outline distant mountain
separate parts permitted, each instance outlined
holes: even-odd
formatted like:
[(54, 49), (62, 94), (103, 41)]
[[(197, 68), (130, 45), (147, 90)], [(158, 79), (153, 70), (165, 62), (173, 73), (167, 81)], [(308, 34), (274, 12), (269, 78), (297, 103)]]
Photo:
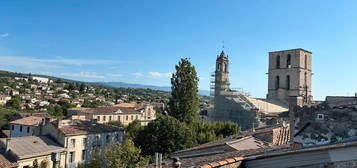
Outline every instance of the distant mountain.
[[(99, 84), (101, 84), (113, 87), (131, 88), (151, 89), (154, 90), (166, 91), (170, 92), (171, 91), (171, 87), (148, 85), (138, 84), (134, 84), (122, 82), (102, 82)], [(206, 90), (199, 90), (199, 95), (205, 96), (209, 96), (210, 94), (210, 92)]]

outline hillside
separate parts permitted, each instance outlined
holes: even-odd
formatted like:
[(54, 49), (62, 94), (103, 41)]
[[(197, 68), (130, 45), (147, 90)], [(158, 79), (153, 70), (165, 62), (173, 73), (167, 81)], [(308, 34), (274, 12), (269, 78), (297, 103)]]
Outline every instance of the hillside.
[[(167, 86), (168, 87), (162, 86), (145, 85), (143, 84), (136, 84), (121, 82), (101, 82), (99, 83), (108, 86), (116, 87), (127, 88), (133, 88), (148, 89), (164, 91), (169, 92), (171, 91), (171, 87)], [(204, 96), (209, 96), (210, 92), (207, 90), (199, 90), (199, 95)]]

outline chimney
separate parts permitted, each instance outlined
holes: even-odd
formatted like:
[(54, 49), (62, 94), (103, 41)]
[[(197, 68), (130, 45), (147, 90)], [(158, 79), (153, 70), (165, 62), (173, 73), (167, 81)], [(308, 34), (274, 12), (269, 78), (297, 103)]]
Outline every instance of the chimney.
[(60, 119), (56, 120), (58, 121), (58, 128), (62, 128), (62, 120)]
[(10, 151), (10, 142), (11, 138), (6, 138), (6, 153)]
[(47, 125), (50, 121), (50, 118), (46, 117), (42, 119), (42, 126), (43, 126)]

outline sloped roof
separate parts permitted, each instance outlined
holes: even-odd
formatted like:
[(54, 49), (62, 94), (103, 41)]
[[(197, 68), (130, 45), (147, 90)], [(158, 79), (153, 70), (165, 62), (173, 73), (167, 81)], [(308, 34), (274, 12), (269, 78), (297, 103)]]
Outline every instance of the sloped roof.
[[(10, 138), (10, 149), (13, 154), (17, 156), (18, 159), (23, 159), (37, 156), (48, 155), (52, 153), (53, 152), (61, 152), (65, 149), (58, 144), (47, 137), (45, 136), (26, 136), (22, 137)], [(2, 143), (2, 147), (5, 148), (6, 142), (6, 138), (1, 138), (0, 141)]]
[(2, 154), (0, 154), (0, 168), (14, 168), (18, 167), (18, 164), (16, 162), (12, 161)]
[[(63, 125), (59, 128), (58, 128), (63, 134), (68, 135), (76, 135), (91, 134), (109, 132), (114, 132), (121, 131), (122, 129), (122, 128), (110, 125), (95, 123), (94, 125), (91, 121), (79, 120), (75, 120), (74, 123), (67, 125)], [(56, 122), (51, 122), (56, 126), (58, 126), (58, 122), (54, 121)]]
[(30, 116), (31, 117), (20, 118), (22, 119), (15, 120), (9, 123), (12, 124), (24, 125), (33, 126), (37, 126), (41, 124), (43, 118), (42, 117)]
[(99, 107), (95, 108), (71, 108), (68, 110), (78, 111), (79, 113), (90, 114), (113, 114), (119, 111), (123, 113), (124, 114), (141, 114), (141, 113), (133, 108), (123, 107)]

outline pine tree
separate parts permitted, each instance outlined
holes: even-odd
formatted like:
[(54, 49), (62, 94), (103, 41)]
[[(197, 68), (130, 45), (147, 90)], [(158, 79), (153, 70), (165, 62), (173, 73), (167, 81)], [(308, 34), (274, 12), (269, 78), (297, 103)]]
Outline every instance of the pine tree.
[(198, 119), (199, 104), (198, 89), (198, 82), (199, 80), (194, 66), (190, 62), (186, 57), (185, 59), (181, 59), (176, 68), (176, 73), (172, 75), (171, 82), (171, 87), (172, 91), (171, 93), (172, 97), (170, 98), (169, 107), (169, 114), (179, 120), (188, 123), (190, 123)]

